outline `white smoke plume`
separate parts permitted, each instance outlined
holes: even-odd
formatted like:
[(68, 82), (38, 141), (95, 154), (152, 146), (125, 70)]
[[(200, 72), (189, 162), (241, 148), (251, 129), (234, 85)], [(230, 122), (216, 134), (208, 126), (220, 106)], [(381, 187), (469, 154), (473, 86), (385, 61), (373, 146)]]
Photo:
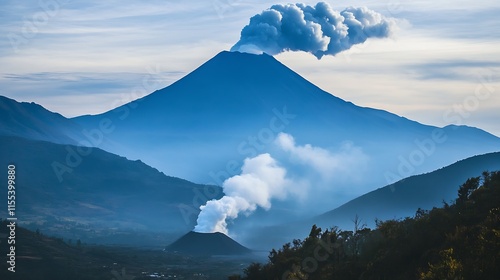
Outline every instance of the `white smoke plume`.
[(303, 51), (311, 53), (320, 59), (325, 55), (334, 55), (342, 51), (350, 49), (353, 45), (363, 43), (369, 38), (382, 38), (390, 36), (395, 25), (393, 20), (365, 7), (358, 8), (350, 7), (340, 12), (334, 11), (328, 3), (320, 2), (313, 7), (303, 4), (277, 4), (259, 14), (252, 17), (249, 24), (242, 29), (240, 39), (230, 50), (235, 51), (257, 53), (265, 53), (273, 55), (286, 51)]
[[(275, 140), (275, 144), (282, 150), (290, 154), (291, 159), (314, 170), (315, 174), (299, 179), (295, 176), (293, 182), (287, 175), (287, 170), (282, 166), (268, 153), (245, 159), (241, 173), (226, 180), (222, 185), (225, 196), (218, 200), (212, 200), (200, 207), (201, 212), (198, 217), (196, 226), (194, 230), (198, 232), (221, 232), (228, 235), (227, 221), (236, 219), (241, 213), (249, 215), (259, 207), (269, 211), (273, 199), (283, 200), (291, 195), (302, 200), (307, 200), (310, 192), (309, 187), (312, 184), (318, 186), (318, 172), (323, 182), (339, 181), (346, 177), (350, 179), (359, 175), (360, 170), (367, 164), (368, 158), (361, 149), (352, 145), (344, 145), (341, 150), (335, 153), (325, 149), (307, 144), (302, 146), (296, 144), (293, 136), (285, 133), (280, 133)], [(315, 191), (320, 197), (309, 197), (310, 198), (319, 198), (314, 202), (323, 201), (333, 193), (340, 191), (336, 187), (329, 190), (322, 189), (321, 192)]]
[(290, 189), (285, 187), (292, 184), (286, 177), (286, 170), (278, 165), (278, 164), (268, 153), (245, 159), (241, 174), (232, 177), (226, 180), (222, 186), (225, 196), (218, 200), (212, 200), (200, 207), (201, 211), (197, 220), (197, 225), (194, 230), (198, 232), (220, 232), (228, 234), (227, 223), (228, 219), (236, 219), (240, 213), (248, 214), (261, 207), (267, 210), (271, 208), (271, 200), (275, 198), (280, 199), (285, 199)]
[(369, 158), (362, 150), (361, 148), (355, 146), (351, 143), (344, 143), (339, 151), (333, 152), (319, 147), (315, 147), (309, 144), (306, 144), (302, 146), (296, 144), (294, 137), (291, 134), (281, 133), (276, 138), (275, 143), (283, 150), (289, 153), (292, 159), (304, 165), (312, 167), (316, 171), (318, 172), (325, 181), (345, 179), (351, 180), (358, 176), (360, 171), (364, 170), (366, 168)]

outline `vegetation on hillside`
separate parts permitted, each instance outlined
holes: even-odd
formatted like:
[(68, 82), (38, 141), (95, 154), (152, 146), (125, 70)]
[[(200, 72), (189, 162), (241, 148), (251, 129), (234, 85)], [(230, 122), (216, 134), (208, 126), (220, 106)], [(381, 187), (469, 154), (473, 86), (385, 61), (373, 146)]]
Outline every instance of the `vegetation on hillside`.
[(331, 228), (326, 230), (313, 226), (308, 237), (303, 240), (294, 240), (278, 250), (272, 250), (269, 255), (269, 260), (266, 264), (253, 263), (244, 270), (244, 276), (232, 276), (228, 279), (262, 280), (329, 279), (409, 279), (432, 280), (454, 279), (458, 280), (475, 279), (500, 279), (500, 171), (495, 172), (484, 172), (481, 177), (470, 178), (459, 188), (457, 201), (451, 204), (444, 203), (443, 208), (435, 208), (430, 211), (418, 209), (414, 217), (401, 220), (378, 221), (375, 230), (364, 227), (356, 217), (353, 231), (341, 231), (337, 228)]

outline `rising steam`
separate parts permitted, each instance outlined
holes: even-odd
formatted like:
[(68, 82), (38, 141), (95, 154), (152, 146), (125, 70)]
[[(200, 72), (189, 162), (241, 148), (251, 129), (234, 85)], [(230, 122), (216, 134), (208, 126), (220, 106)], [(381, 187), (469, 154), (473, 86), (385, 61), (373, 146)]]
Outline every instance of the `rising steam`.
[(259, 14), (252, 17), (249, 24), (242, 29), (240, 39), (230, 50), (235, 51), (254, 53), (265, 53), (273, 55), (286, 51), (303, 51), (311, 53), (320, 59), (325, 55), (334, 55), (342, 51), (350, 49), (353, 45), (363, 43), (369, 38), (382, 38), (390, 36), (394, 26), (393, 21), (374, 11), (364, 7), (358, 8), (351, 7), (339, 12), (334, 11), (328, 3), (320, 2), (313, 7), (303, 4), (277, 4)]
[[(241, 173), (226, 180), (222, 186), (225, 196), (218, 200), (212, 200), (200, 207), (201, 211), (197, 220), (197, 225), (194, 230), (198, 232), (221, 232), (228, 235), (227, 222), (236, 219), (241, 213), (249, 215), (259, 207), (269, 211), (273, 199), (283, 200), (291, 195), (301, 199), (307, 199), (310, 183), (319, 181), (309, 178), (299, 178), (295, 176), (293, 182), (287, 175), (287, 169), (279, 164), (270, 154), (265, 153), (252, 158), (245, 159)], [(312, 177), (319, 177), (325, 182), (332, 183), (333, 179), (338, 180), (345, 176), (350, 176), (353, 170), (358, 172), (362, 170), (368, 159), (361, 149), (352, 145), (344, 146), (341, 151), (334, 153), (325, 149), (307, 144), (303, 146), (297, 145), (292, 135), (284, 133), (280, 133), (273, 142), (279, 149), (288, 153), (298, 163), (312, 168), (315, 172)], [(334, 187), (329, 190), (322, 190), (322, 196), (331, 197), (337, 191)]]
[(198, 217), (195, 231), (200, 232), (220, 232), (228, 234), (227, 227), (227, 220), (237, 218), (240, 213), (248, 214), (256, 210), (258, 206), (268, 210), (271, 206), (271, 200), (275, 198), (280, 199), (284, 199), (287, 195), (288, 191), (286, 187), (290, 182), (286, 177), (286, 170), (278, 165), (278, 163), (268, 154), (262, 154), (252, 158), (245, 159), (241, 175), (234, 176), (226, 180), (222, 185), (225, 196), (218, 200), (212, 200), (200, 207), (201, 211)]
[(342, 145), (340, 150), (334, 153), (326, 149), (319, 147), (315, 147), (309, 144), (301, 146), (297, 145), (293, 136), (285, 133), (279, 133), (274, 143), (283, 150), (291, 154), (291, 158), (304, 165), (310, 166), (321, 176), (323, 180), (327, 181), (343, 179), (354, 180), (358, 176), (361, 171), (365, 170), (369, 159), (360, 147), (356, 147), (351, 143), (347, 142)]

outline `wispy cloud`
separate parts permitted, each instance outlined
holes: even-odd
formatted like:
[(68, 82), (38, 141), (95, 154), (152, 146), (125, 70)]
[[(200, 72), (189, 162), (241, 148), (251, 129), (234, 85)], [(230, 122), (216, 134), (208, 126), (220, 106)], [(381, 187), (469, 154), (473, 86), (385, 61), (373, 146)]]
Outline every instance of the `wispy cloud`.
[[(59, 107), (55, 106), (45, 106), (50, 110), (61, 112), (67, 117), (72, 117), (85, 114), (94, 114), (101, 113), (114, 108), (113, 106), (121, 105), (137, 98), (135, 89), (143, 87), (142, 80), (148, 74), (148, 83), (157, 86), (148, 90), (145, 94), (167, 86), (186, 74), (182, 72), (161, 72), (151, 75), (145, 71), (142, 73), (130, 73), (126, 72), (118, 73), (70, 72), (46, 72), (21, 74), (7, 73), (0, 76), (0, 94), (9, 96), (9, 93), (16, 92), (18, 101), (22, 101), (37, 102), (43, 104), (51, 104), (50, 100), (59, 100)], [(71, 109), (69, 114), (64, 114), (67, 108)], [(70, 103), (62, 103), (63, 100)], [(78, 106), (84, 103), (85, 106)]]
[(500, 81), (500, 61), (488, 61), (468, 60), (458, 59), (456, 60), (450, 60), (429, 62), (413, 65), (407, 65), (406, 67), (407, 71), (411, 71), (415, 73), (415, 78), (425, 80), (440, 80), (463, 81), (477, 82), (480, 75), (482, 75), (487, 71), (491, 73), (487, 79), (491, 82), (496, 82)]
[(488, 5), (484, 6), (478, 5), (474, 8), (468, 8), (464, 7), (443, 9), (434, 9), (407, 11), (402, 12), (397, 16), (410, 19), (411, 24), (416, 28), (424, 30), (429, 34), (443, 38), (450, 38), (464, 40), (475, 40), (496, 39), (500, 38), (500, 29), (497, 28), (500, 22), (498, 15), (500, 12), (500, 7), (491, 7)]

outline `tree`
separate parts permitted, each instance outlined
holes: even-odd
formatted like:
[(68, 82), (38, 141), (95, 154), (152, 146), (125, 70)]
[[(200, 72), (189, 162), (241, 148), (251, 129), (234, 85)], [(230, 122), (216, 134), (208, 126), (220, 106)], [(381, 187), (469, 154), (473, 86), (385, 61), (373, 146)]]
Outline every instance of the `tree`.
[[(500, 171), (483, 173), (481, 177), (469, 178), (458, 190), (458, 197), (452, 205), (444, 204), (444, 208), (435, 208), (429, 211), (418, 209), (414, 217), (398, 220), (376, 221), (377, 228), (373, 231), (363, 225), (359, 217), (354, 216), (354, 231), (340, 231), (337, 227), (325, 231), (313, 224), (308, 237), (302, 241), (298, 239), (286, 244), (279, 250), (272, 250), (269, 255), (269, 262), (263, 265), (253, 263), (245, 271), (246, 279), (286, 279), (290, 280), (307, 279), (321, 280), (332, 279), (405, 279), (436, 280), (449, 279), (458, 280), (469, 279), (496, 280), (500, 278)], [(315, 269), (308, 269), (307, 264), (312, 264)]]
[(420, 280), (442, 280), (446, 279), (455, 280), (463, 280), (463, 267), (459, 260), (454, 257), (454, 253), (453, 248), (449, 248), (440, 252), (441, 259), (435, 264), (429, 264), (429, 268), (427, 272), (420, 273)]

